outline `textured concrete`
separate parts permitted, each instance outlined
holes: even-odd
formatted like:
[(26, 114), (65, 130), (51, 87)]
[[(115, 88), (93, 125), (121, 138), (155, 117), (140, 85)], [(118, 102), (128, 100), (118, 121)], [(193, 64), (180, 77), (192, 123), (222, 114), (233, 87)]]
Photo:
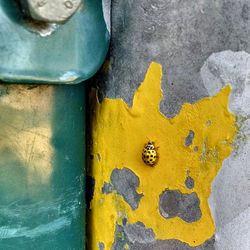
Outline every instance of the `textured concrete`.
[[(146, 230), (148, 231), (143, 231), (143, 224), (139, 230), (137, 226), (133, 228), (137, 230), (131, 234), (132, 231), (128, 233), (126, 227), (122, 227), (117, 225), (116, 232), (117, 237), (115, 242), (111, 250), (121, 250), (125, 249), (136, 250), (215, 250), (214, 244), (215, 242), (214, 238), (209, 239), (201, 245), (197, 247), (191, 247), (184, 243), (180, 241), (176, 240), (156, 240), (152, 237), (154, 236), (150, 229)], [(100, 250), (104, 250), (101, 247)], [(137, 238), (134, 237), (137, 236)]]
[(203, 97), (208, 95), (207, 89), (204, 86), (199, 71), (205, 61), (212, 53), (229, 49), (236, 51), (241, 50), (250, 51), (250, 31), (249, 8), (250, 4), (248, 0), (224, 0), (214, 1), (201, 0), (198, 2), (194, 0), (187, 1), (183, 0), (144, 0), (138, 1), (134, 0), (122, 1), (114, 0), (112, 3), (112, 36), (109, 61), (106, 65), (105, 70), (109, 69), (108, 73), (101, 73), (98, 83), (100, 88), (101, 96), (111, 97), (109, 98), (121, 97), (131, 104), (134, 91), (143, 79), (149, 63), (153, 60), (163, 64), (164, 74), (162, 85), (165, 95), (161, 105), (162, 112), (169, 116), (175, 115), (180, 110), (180, 105), (184, 102), (194, 102)]
[[(217, 228), (216, 237), (195, 248), (176, 240), (146, 242), (142, 243), (142, 236), (137, 233), (143, 231), (143, 227), (137, 230), (124, 230), (130, 225), (117, 226), (115, 243), (112, 250), (122, 250), (126, 244), (132, 249), (137, 250), (157, 249), (182, 250), (196, 249), (203, 250), (217, 249), (222, 250), (249, 250), (249, 229), (245, 221), (249, 219), (249, 177), (248, 158), (250, 147), (248, 142), (250, 109), (249, 70), (250, 34), (250, 5), (249, 0), (224, 0), (212, 1), (202, 0), (198, 2), (194, 0), (143, 0), (139, 1), (133, 0), (124, 1), (112, 0), (112, 38), (109, 58), (103, 68), (94, 80), (99, 88), (100, 97), (122, 98), (131, 105), (134, 91), (143, 79), (148, 65), (152, 61), (156, 61), (162, 64), (164, 72), (162, 83), (164, 98), (161, 104), (161, 112), (170, 117), (175, 116), (179, 111), (183, 103), (188, 102), (192, 103), (204, 97), (213, 95), (229, 81), (233, 87), (233, 94), (230, 101), (230, 109), (236, 113), (238, 117), (239, 136), (237, 138), (234, 152), (232, 156), (224, 162), (222, 169), (214, 182), (210, 204)], [(193, 135), (189, 134), (183, 143), (187, 145), (191, 144)], [(185, 182), (186, 186), (191, 188), (190, 179)], [(213, 54), (224, 50), (232, 50), (217, 54)], [(144, 228), (144, 237), (149, 229)], [(117, 183), (117, 189), (122, 184)], [(246, 51), (237, 53), (232, 51)]]
[(250, 249), (250, 232), (249, 228), (250, 214), (250, 208), (249, 208), (244, 211), (238, 216), (227, 224), (222, 228), (219, 228), (217, 232), (217, 239), (215, 243), (216, 248), (214, 249), (223, 250), (246, 250)]
[(130, 249), (131, 250), (214, 250), (214, 239), (212, 238), (200, 246), (196, 247), (191, 247), (184, 243), (177, 240), (160, 241), (160, 240), (153, 242), (155, 243), (143, 244), (139, 244), (137, 243), (131, 246)]
[(161, 215), (166, 219), (169, 219), (177, 216), (179, 217), (186, 222), (191, 223), (199, 220), (201, 217), (200, 202), (198, 197), (196, 193), (187, 194), (183, 194), (178, 190), (166, 190), (160, 195), (159, 202), (159, 207)]
[(136, 190), (139, 185), (139, 179), (131, 170), (127, 168), (122, 168), (124, 169), (114, 169), (111, 175), (111, 182), (113, 186), (115, 191), (124, 198), (125, 201), (130, 205), (133, 210), (137, 208), (138, 208), (141, 197), (142, 199), (143, 194), (138, 194)]
[[(127, 248), (124, 247), (130, 247), (127, 249), (133, 250), (215, 250), (214, 244), (215, 242), (214, 238), (209, 239), (200, 246), (196, 247), (191, 247), (184, 243), (180, 241), (176, 240), (155, 240), (153, 232), (149, 229), (145, 230), (144, 224), (137, 223), (137, 224), (130, 225), (131, 230), (128, 233), (128, 226), (122, 227), (117, 225), (116, 230), (116, 236), (117, 234), (116, 240), (111, 250), (122, 250)], [(103, 250), (101, 245), (100, 250)]]
[(216, 249), (221, 250), (227, 250), (240, 249), (245, 250), (249, 249), (250, 241), (249, 233), (250, 229), (245, 221), (249, 221), (250, 193), (250, 175), (249, 160), (250, 144), (249, 140), (250, 120), (250, 89), (249, 85), (250, 81), (250, 54), (243, 52), (224, 51), (219, 53), (212, 54), (205, 62), (201, 70), (201, 76), (205, 86), (208, 90), (209, 94), (213, 95), (216, 90), (222, 87), (227, 83), (231, 83), (233, 90), (229, 105), (230, 109), (237, 114), (237, 124), (239, 131), (235, 143), (235, 148), (233, 154), (225, 161), (221, 170), (214, 181), (212, 194), (210, 198), (210, 202), (217, 229), (217, 245)]
[(154, 241), (155, 240), (155, 236), (153, 230), (151, 229), (146, 229), (144, 225), (142, 223), (138, 222), (136, 224), (132, 224), (124, 225), (124, 231), (129, 241), (129, 242), (134, 243), (138, 242), (139, 243), (149, 243)]

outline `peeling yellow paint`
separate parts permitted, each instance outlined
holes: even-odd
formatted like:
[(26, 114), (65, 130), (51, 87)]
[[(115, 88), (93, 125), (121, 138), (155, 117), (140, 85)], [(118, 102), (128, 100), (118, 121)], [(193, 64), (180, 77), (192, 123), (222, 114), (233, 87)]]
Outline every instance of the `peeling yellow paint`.
[[(170, 119), (165, 117), (159, 110), (159, 105), (162, 97), (161, 84), (162, 71), (160, 65), (156, 63), (151, 63), (144, 81), (134, 95), (133, 106), (129, 107), (122, 99), (104, 99), (102, 103), (97, 102), (94, 108), (92, 130), (92, 137), (93, 141), (92, 152), (94, 156), (91, 167), (92, 175), (95, 180), (94, 196), (91, 205), (90, 221), (91, 231), (91, 249), (98, 249), (98, 243), (103, 241), (106, 250), (111, 248), (114, 240), (116, 223), (121, 224), (122, 218), (126, 217), (130, 223), (142, 222), (148, 228), (152, 228), (157, 239), (176, 239), (187, 243), (192, 246), (198, 246), (214, 235), (215, 227), (208, 204), (208, 199), (211, 189), (211, 184), (221, 166), (224, 159), (229, 156), (236, 131), (235, 116), (228, 111), (228, 101), (231, 89), (228, 85), (215, 96), (203, 99), (194, 104), (184, 104), (176, 117)], [(200, 206), (202, 213), (201, 219), (196, 222), (188, 223), (177, 217), (170, 219), (166, 219), (161, 216), (158, 208), (159, 196), (166, 189), (177, 189), (186, 194), (196, 192), (200, 200)], [(133, 211), (120, 195), (113, 192), (109, 194), (102, 194), (103, 183), (108, 183), (113, 169), (125, 167), (131, 169), (140, 179), (138, 193), (143, 193), (138, 209)], [(155, 167), (146, 166), (141, 158), (143, 146), (149, 141), (154, 141), (158, 149), (159, 159)], [(194, 179), (195, 185), (192, 190), (187, 189), (184, 183), (188, 173)], [(194, 131), (195, 136), (190, 146), (185, 146), (185, 140), (190, 130)]]

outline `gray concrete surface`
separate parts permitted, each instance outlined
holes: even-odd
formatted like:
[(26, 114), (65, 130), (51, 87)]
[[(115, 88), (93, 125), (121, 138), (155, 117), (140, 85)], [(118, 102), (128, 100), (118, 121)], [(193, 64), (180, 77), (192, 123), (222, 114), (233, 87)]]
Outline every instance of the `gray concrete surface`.
[(161, 106), (163, 113), (169, 116), (173, 116), (179, 111), (181, 103), (188, 102), (194, 102), (203, 97), (209, 95), (202, 82), (199, 71), (205, 61), (212, 53), (230, 49), (234, 51), (243, 50), (250, 52), (250, 38), (249, 0), (214, 0), (210, 1), (204, 0), (197, 1), (193, 0), (188, 1), (184, 0), (130, 0), (124, 1), (112, 0), (112, 36), (109, 61), (110, 62), (108, 74), (100, 73), (100, 77), (97, 81), (101, 92), (101, 96), (106, 96), (112, 98), (121, 97), (127, 102), (131, 104), (134, 91), (144, 78), (148, 65), (152, 61), (157, 61), (163, 65), (164, 74), (162, 85), (165, 95), (164, 99)]
[[(248, 140), (249, 135), (250, 95), (249, 85), (250, 81), (249, 73), (250, 31), (250, 0), (198, 0), (128, 0), (124, 1), (112, 0), (112, 36), (110, 54), (104, 67), (94, 79), (94, 83), (99, 87), (100, 97), (122, 98), (131, 105), (134, 92), (144, 78), (148, 65), (152, 60), (163, 64), (163, 73), (162, 88), (164, 92), (164, 98), (161, 104), (161, 110), (167, 117), (173, 117), (178, 113), (182, 104), (186, 102), (192, 103), (204, 97), (215, 94), (226, 82), (231, 81), (234, 90), (230, 102), (230, 109), (236, 113), (240, 130), (233, 153), (225, 162), (213, 185), (210, 204), (217, 228), (215, 237), (209, 240), (200, 246), (193, 248), (176, 240), (152, 240), (152, 233), (147, 239), (147, 230), (142, 224), (138, 230), (126, 230), (130, 225), (117, 226), (116, 235), (123, 231), (124, 238), (114, 238), (113, 250), (124, 249), (124, 245), (128, 244), (132, 250), (187, 250), (191, 249), (208, 250), (249, 250), (249, 244), (249, 189), (249, 181), (250, 177), (248, 163), (250, 148)], [(190, 143), (192, 138), (187, 138), (186, 143)], [(236, 51), (246, 51), (236, 53)]]
[(111, 181), (113, 188), (117, 193), (118, 194), (122, 196), (124, 200), (128, 203), (134, 211), (137, 207), (138, 208), (141, 197), (142, 198), (143, 194), (141, 194), (137, 193), (136, 189), (138, 188), (140, 181), (138, 177), (131, 170), (127, 168), (122, 168), (124, 169), (114, 169), (111, 175)]
[(205, 62), (201, 70), (201, 75), (203, 82), (209, 93), (211, 95), (226, 84), (231, 83), (233, 90), (230, 100), (229, 107), (237, 116), (237, 124), (239, 131), (235, 141), (234, 152), (224, 162), (221, 170), (214, 181), (212, 189), (212, 194), (210, 198), (210, 205), (216, 225), (216, 249), (221, 250), (246, 250), (250, 249), (250, 228), (249, 224), (250, 210), (250, 173), (249, 162), (250, 144), (249, 140), (250, 132), (250, 65), (250, 54), (243, 52), (224, 51), (219, 53), (212, 54)]
[(201, 218), (200, 201), (196, 193), (187, 194), (183, 194), (178, 190), (166, 190), (160, 195), (159, 200), (159, 206), (160, 214), (166, 219), (170, 219), (176, 217), (176, 216), (188, 223), (191, 223), (197, 221)]

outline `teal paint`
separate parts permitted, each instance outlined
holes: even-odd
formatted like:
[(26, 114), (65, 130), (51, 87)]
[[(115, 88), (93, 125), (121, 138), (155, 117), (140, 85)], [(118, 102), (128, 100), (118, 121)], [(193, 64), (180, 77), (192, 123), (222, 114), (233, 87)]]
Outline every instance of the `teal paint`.
[[(55, 86), (9, 85), (0, 85), (0, 211), (0, 249), (8, 250), (15, 249), (33, 250), (56, 249), (64, 250), (75, 249), (85, 249), (85, 202), (84, 198), (85, 180), (85, 116), (86, 110), (85, 99), (85, 84), (70, 86), (65, 85)], [(33, 144), (33, 149), (29, 150), (29, 144)]]
[(106, 55), (108, 48), (110, 35), (108, 31), (104, 20), (101, 0), (84, 0), (83, 5), (70, 20), (56, 29), (50, 36), (42, 37), (35, 32), (33, 32), (25, 20), (16, 1), (12, 1), (0, 0), (0, 57), (1, 61), (0, 70), (0, 79), (8, 82), (39, 83), (63, 83), (67, 84), (78, 83), (94, 75), (101, 65)]
[(33, 32), (21, 13), (16, 1), (10, 1), (0, 0), (0, 57), (1, 61), (0, 70), (0, 80), (14, 84), (0, 84), (0, 249), (41, 250), (53, 249), (64, 250), (79, 250), (85, 249), (86, 238), (85, 233), (85, 212), (86, 208), (85, 193), (86, 140), (85, 131), (86, 99), (85, 95), (86, 89), (85, 83), (74, 85), (66, 85), (79, 83), (91, 77), (99, 69), (105, 58), (108, 48), (110, 35), (108, 31), (104, 20), (101, 0), (84, 0), (84, 4), (70, 20), (56, 29), (51, 35), (44, 37), (40, 36), (37, 32)]

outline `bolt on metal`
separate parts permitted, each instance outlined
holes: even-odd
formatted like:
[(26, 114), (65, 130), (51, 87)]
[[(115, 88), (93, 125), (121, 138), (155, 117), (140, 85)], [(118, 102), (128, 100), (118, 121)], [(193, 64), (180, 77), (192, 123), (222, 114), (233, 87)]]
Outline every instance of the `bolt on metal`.
[(39, 21), (50, 23), (62, 23), (68, 20), (77, 10), (82, 2), (82, 0), (21, 0), (21, 2), (23, 6), (29, 14), (34, 20)]

